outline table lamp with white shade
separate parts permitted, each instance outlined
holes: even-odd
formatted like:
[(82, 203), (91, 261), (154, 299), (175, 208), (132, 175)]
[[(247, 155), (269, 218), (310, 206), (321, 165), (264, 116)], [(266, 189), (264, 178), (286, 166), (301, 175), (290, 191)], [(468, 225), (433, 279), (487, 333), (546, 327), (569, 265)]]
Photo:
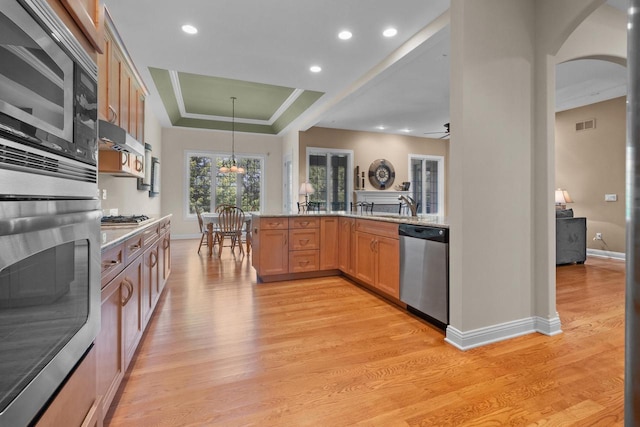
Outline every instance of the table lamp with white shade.
[(566, 209), (566, 204), (569, 203), (573, 203), (573, 201), (570, 196), (567, 190), (560, 189), (556, 189), (555, 192), (555, 201), (556, 209)]

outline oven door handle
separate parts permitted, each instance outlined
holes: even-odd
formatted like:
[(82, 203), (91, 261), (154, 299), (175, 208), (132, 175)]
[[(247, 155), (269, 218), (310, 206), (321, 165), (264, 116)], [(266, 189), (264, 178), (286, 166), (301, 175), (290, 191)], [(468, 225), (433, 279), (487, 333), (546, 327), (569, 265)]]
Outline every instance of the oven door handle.
[(94, 211), (69, 213), (65, 214), (45, 216), (34, 216), (28, 217), (12, 218), (5, 220), (0, 220), (0, 236), (22, 234), (30, 232), (46, 230), (58, 228), (65, 226), (85, 223), (88, 221), (94, 221), (98, 222), (102, 214), (100, 210), (92, 210)]

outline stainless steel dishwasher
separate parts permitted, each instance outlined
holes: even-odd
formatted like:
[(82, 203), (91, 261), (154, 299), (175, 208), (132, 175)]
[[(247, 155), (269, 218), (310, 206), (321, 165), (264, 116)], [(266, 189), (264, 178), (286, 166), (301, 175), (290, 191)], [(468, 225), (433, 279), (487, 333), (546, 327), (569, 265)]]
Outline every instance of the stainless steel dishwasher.
[(449, 230), (445, 228), (401, 224), (399, 228), (400, 252), (400, 300), (407, 304), (409, 311), (421, 317), (444, 330), (449, 321)]

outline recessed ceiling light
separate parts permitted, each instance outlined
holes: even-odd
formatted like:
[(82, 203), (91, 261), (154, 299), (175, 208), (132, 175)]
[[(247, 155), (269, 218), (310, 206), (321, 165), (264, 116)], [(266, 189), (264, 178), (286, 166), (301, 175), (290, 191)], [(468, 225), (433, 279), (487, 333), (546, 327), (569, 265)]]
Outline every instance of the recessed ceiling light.
[(382, 130), (386, 129), (387, 128), (383, 125), (379, 125), (378, 127), (377, 125), (377, 129)]
[(198, 32), (197, 28), (189, 24), (186, 24), (181, 27), (184, 32), (188, 34), (195, 34)]
[(352, 39), (352, 34), (350, 31), (344, 30), (339, 33), (338, 36), (341, 40), (349, 40), (351, 37)]
[(321, 67), (317, 65), (314, 65), (310, 67), (310, 71), (314, 73), (319, 73), (322, 69)]
[(411, 129), (405, 128), (406, 129), (402, 129), (401, 131), (406, 133), (410, 133), (411, 131)]
[(397, 29), (391, 27), (386, 29), (383, 32), (383, 36), (386, 37), (393, 37), (398, 34), (396, 33), (398, 32)]

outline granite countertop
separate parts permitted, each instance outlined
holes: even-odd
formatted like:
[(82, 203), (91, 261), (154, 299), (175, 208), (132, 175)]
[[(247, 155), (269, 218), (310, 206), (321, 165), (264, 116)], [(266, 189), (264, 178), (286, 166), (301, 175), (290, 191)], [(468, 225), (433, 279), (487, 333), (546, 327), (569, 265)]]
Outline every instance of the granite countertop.
[(100, 230), (100, 236), (101, 250), (104, 250), (116, 245), (154, 225), (172, 216), (171, 214), (161, 217), (154, 217), (140, 225), (128, 225), (106, 226), (102, 226)]
[(252, 216), (259, 217), (311, 217), (334, 216), (340, 216), (361, 219), (375, 220), (385, 222), (390, 222), (400, 224), (406, 224), (430, 226), (445, 228), (449, 228), (449, 225), (445, 217), (434, 215), (422, 215), (415, 217), (388, 213), (362, 213), (340, 212), (321, 212), (319, 213), (307, 213), (303, 214), (291, 213), (252, 213)]

